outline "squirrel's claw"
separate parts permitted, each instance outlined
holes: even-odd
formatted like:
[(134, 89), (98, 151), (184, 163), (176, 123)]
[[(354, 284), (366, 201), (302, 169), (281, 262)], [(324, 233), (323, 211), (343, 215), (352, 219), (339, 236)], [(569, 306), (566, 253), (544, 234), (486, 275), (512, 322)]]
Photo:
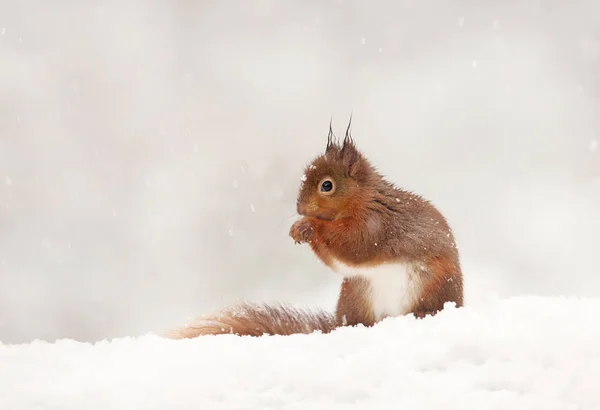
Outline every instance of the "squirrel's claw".
[(292, 239), (294, 239), (295, 244), (300, 244), (305, 242), (309, 242), (312, 236), (314, 229), (310, 220), (305, 218), (304, 218), (295, 222), (290, 229), (290, 235)]

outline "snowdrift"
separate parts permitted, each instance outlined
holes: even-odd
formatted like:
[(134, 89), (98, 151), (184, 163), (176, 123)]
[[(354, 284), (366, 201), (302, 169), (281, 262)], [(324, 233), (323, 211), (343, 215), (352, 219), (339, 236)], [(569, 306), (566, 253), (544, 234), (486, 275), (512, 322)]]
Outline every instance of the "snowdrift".
[(447, 309), (436, 317), (419, 320), (409, 317), (387, 319), (373, 328), (345, 328), (328, 335), (318, 334), (281, 337), (241, 338), (230, 335), (212, 336), (189, 340), (167, 340), (155, 335), (98, 342), (94, 344), (63, 340), (54, 343), (36, 342), (20, 345), (0, 345), (0, 409), (12, 410), (25, 409), (161, 409), (225, 409), (445, 409), (544, 409), (600, 409), (600, 300), (524, 296), (492, 301), (482, 306)]

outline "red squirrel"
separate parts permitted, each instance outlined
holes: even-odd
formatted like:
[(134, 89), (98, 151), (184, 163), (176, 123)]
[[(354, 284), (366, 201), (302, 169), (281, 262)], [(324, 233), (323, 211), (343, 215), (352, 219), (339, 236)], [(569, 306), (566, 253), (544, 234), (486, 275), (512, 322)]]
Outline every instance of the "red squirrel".
[(330, 127), (325, 153), (317, 157), (306, 167), (297, 199), (297, 211), (302, 217), (294, 223), (289, 232), (296, 244), (308, 243), (313, 252), (324, 264), (344, 276), (335, 312), (307, 311), (283, 305), (271, 305), (244, 303), (173, 331), (169, 336), (173, 338), (192, 338), (202, 335), (232, 333), (240, 336), (285, 335), (318, 331), (327, 333), (341, 326), (363, 325), (369, 327), (387, 317), (412, 314), (419, 319), (434, 314), (443, 309), (445, 302), (454, 302), (456, 307), (463, 307), (463, 281), (458, 251), (452, 231), (443, 215), (428, 201), (415, 194), (396, 187), (385, 179), (357, 148), (350, 133), (350, 122), (343, 143), (337, 143)]

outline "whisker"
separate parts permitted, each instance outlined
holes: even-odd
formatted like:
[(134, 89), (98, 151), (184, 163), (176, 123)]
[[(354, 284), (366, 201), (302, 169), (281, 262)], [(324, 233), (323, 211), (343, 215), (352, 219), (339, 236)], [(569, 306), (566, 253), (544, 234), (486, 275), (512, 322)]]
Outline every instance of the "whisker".
[(283, 222), (288, 220), (296, 216), (296, 214), (294, 213), (289, 216), (282, 219), (278, 225), (273, 229), (273, 232), (277, 230), (282, 224)]

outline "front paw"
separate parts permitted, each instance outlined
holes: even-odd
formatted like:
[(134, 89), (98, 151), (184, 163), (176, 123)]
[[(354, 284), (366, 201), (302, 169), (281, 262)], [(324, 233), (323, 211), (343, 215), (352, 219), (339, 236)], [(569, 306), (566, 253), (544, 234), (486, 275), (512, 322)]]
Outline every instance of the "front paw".
[(307, 218), (302, 218), (294, 223), (290, 229), (290, 235), (296, 244), (306, 242), (310, 242), (314, 232), (314, 227), (311, 220)]

